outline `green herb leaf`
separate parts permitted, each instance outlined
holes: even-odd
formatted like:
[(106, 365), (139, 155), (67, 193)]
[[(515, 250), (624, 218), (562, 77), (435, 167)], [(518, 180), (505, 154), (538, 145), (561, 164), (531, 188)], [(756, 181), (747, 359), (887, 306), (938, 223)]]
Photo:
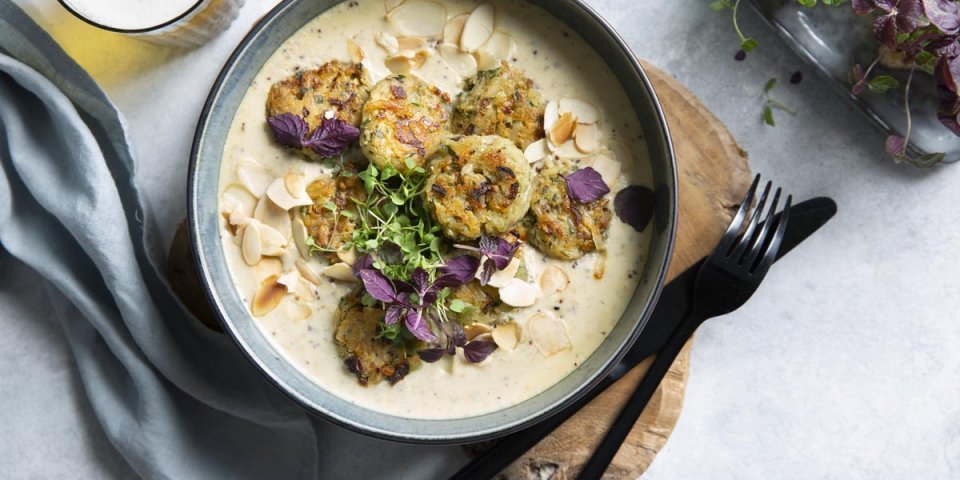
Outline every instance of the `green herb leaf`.
[(740, 45), (741, 49), (745, 52), (749, 52), (755, 49), (759, 44), (755, 39), (747, 37), (742, 40)]
[(878, 75), (869, 81), (867, 85), (870, 91), (877, 94), (881, 94), (885, 93), (891, 89), (898, 88), (900, 84), (896, 79), (889, 75)]
[(772, 108), (768, 105), (765, 105), (763, 111), (763, 119), (766, 124), (770, 126), (774, 126), (776, 125), (774, 120)]
[(777, 79), (775, 78), (770, 78), (766, 83), (764, 87), (764, 93), (768, 93), (775, 87), (777, 83)]
[(449, 309), (456, 313), (462, 313), (467, 306), (467, 304), (459, 299), (453, 299), (449, 304)]

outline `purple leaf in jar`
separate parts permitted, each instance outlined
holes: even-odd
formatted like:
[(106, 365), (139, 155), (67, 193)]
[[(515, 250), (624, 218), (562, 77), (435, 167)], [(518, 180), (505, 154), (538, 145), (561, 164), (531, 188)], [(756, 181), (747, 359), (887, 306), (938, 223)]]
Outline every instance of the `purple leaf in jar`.
[(455, 287), (470, 282), (475, 276), (480, 264), (480, 259), (476, 257), (468, 255), (463, 255), (448, 260), (439, 270), (441, 275), (434, 284), (441, 288), (446, 287)]
[(330, 119), (323, 119), (320, 126), (311, 133), (309, 137), (303, 142), (303, 146), (311, 149), (322, 157), (332, 157), (340, 155), (351, 143), (359, 138), (360, 131), (351, 124), (342, 120), (335, 118)]
[(288, 113), (281, 114), (268, 117), (267, 121), (272, 130), (275, 141), (282, 145), (293, 148), (301, 148), (305, 145), (303, 143), (309, 132), (309, 127), (305, 120), (296, 114)]
[(401, 319), (403, 307), (400, 305), (395, 304), (390, 306), (387, 310), (385, 315), (384, 322), (387, 325), (394, 325)]
[(878, 17), (873, 24), (873, 33), (878, 42), (886, 46), (891, 49), (896, 49), (897, 40), (897, 27), (895, 18), (895, 14), (888, 14)]
[(863, 92), (866, 87), (864, 72), (862, 68), (859, 64), (855, 64), (852, 68), (849, 75), (850, 81), (852, 85), (852, 93), (855, 95), (859, 95)]
[(938, 85), (939, 98), (937, 115), (940, 122), (956, 135), (960, 137), (960, 55), (951, 58), (941, 57), (938, 61), (935, 72)]
[(887, 153), (896, 158), (904, 157), (906, 146), (905, 139), (898, 135), (889, 135), (885, 142), (885, 149)]
[(589, 166), (576, 171), (571, 174), (564, 177), (570, 198), (580, 203), (590, 203), (599, 199), (611, 191), (603, 179), (599, 172)]
[(359, 278), (361, 271), (373, 269), (373, 265), (374, 261), (371, 255), (365, 254), (357, 258), (352, 267), (353, 274)]
[(495, 263), (496, 269), (501, 270), (505, 268), (513, 258), (514, 254), (519, 247), (519, 242), (512, 243), (502, 238), (485, 235), (482, 235), (478, 245), (480, 252)]
[(615, 211), (620, 220), (629, 225), (639, 232), (643, 231), (652, 218), (654, 209), (655, 196), (652, 190), (646, 187), (635, 185), (630, 185), (616, 194), (614, 201)]
[(474, 340), (464, 345), (463, 350), (464, 355), (467, 360), (472, 363), (479, 363), (484, 360), (498, 348), (494, 342), (487, 340)]
[(431, 331), (427, 322), (423, 317), (422, 309), (412, 308), (408, 310), (405, 320), (405, 325), (407, 329), (414, 337), (427, 342), (434, 342), (438, 339)]
[(960, 33), (960, 4), (952, 0), (922, 0), (922, 5), (923, 11), (927, 19), (945, 33), (950, 34)]
[(855, 14), (860, 15), (865, 15), (869, 13), (874, 10), (877, 6), (873, 0), (852, 0), (851, 3), (852, 8)]
[(364, 285), (366, 292), (379, 301), (387, 303), (391, 303), (397, 300), (397, 294), (395, 288), (390, 280), (379, 271), (372, 269), (367, 269), (359, 272), (360, 278)]
[(445, 353), (444, 349), (440, 348), (431, 348), (427, 349), (424, 349), (417, 352), (421, 360), (428, 363), (433, 363), (441, 359)]
[(897, 6), (897, 12), (895, 20), (898, 32), (912, 32), (918, 28), (929, 24), (929, 20), (926, 18), (921, 0), (901, 0)]

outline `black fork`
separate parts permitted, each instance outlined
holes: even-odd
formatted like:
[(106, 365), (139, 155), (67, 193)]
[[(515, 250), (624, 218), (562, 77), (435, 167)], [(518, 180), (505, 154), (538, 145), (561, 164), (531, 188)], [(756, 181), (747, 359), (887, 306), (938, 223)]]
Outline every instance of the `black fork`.
[[(696, 281), (693, 308), (690, 315), (679, 324), (635, 391), (578, 477), (582, 480), (598, 479), (602, 476), (683, 347), (699, 326), (708, 319), (732, 312), (744, 304), (755, 292), (776, 258), (787, 224), (792, 197), (788, 195), (781, 215), (775, 215), (781, 196), (781, 189), (777, 188), (767, 208), (770, 193), (773, 187), (771, 182), (767, 182), (754, 208), (752, 206), (760, 181), (757, 175), (719, 245), (703, 264)], [(762, 226), (759, 221), (765, 216)]]

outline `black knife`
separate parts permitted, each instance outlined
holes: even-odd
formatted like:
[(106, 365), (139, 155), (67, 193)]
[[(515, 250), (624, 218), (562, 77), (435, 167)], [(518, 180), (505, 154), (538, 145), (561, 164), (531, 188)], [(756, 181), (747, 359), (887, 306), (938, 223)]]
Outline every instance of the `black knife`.
[[(449, 480), (485, 480), (492, 478), (557, 428), (608, 387), (621, 378), (643, 360), (661, 349), (669, 337), (677, 322), (684, 318), (691, 304), (695, 281), (703, 260), (699, 260), (664, 287), (657, 304), (640, 337), (623, 358), (598, 384), (572, 403), (553, 415), (530, 427), (507, 436), (452, 476)], [(790, 209), (790, 219), (777, 258), (781, 258), (815, 232), (834, 216), (837, 210), (836, 203), (830, 198), (819, 197), (799, 203)]]

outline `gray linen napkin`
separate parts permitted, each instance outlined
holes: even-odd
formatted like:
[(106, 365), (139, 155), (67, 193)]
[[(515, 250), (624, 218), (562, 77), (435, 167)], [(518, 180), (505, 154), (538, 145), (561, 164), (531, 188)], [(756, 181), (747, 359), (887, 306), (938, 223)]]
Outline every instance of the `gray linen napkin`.
[(76, 359), (82, 382), (96, 415), (112, 443), (139, 474), (151, 478), (315, 478), (317, 474), (317, 438), (306, 414), (267, 383), (226, 337), (206, 331), (177, 301), (157, 268), (158, 252), (149, 245), (156, 236), (136, 185), (136, 167), (121, 116), (93, 80), (58, 47), (53, 40), (9, 0), (0, 0), (0, 247), (38, 272)]

